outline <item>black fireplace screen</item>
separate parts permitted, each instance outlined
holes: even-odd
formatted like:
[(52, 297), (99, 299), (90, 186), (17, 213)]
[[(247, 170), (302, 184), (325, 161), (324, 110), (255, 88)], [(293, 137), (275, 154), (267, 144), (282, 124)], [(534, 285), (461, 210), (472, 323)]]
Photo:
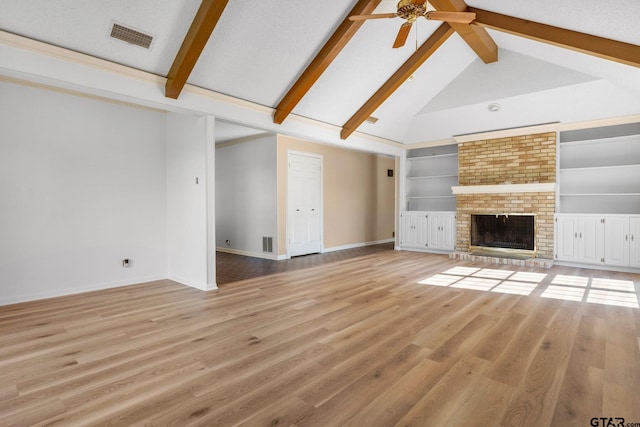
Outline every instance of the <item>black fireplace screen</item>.
[(471, 245), (495, 248), (515, 249), (524, 250), (534, 250), (535, 218), (533, 215), (509, 215), (503, 214), (497, 215), (471, 215)]

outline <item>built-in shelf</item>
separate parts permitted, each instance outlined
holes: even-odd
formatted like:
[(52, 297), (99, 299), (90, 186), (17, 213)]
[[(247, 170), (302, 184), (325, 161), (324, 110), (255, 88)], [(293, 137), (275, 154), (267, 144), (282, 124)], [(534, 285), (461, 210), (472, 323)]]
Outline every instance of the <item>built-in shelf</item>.
[(458, 184), (458, 162), (457, 145), (435, 147), (409, 150), (407, 154), (407, 165), (408, 171), (406, 183), (406, 191), (407, 211), (456, 211), (456, 199), (451, 189)]
[(613, 197), (624, 196), (622, 197), (631, 196), (640, 196), (640, 193), (560, 193), (561, 196), (570, 197)]
[(580, 171), (587, 171), (610, 170), (623, 170), (626, 168), (636, 169), (640, 168), (640, 163), (638, 164), (623, 164), (619, 165), (599, 166), (580, 167), (568, 168), (560, 169), (560, 173), (568, 173)]
[(408, 160), (413, 161), (418, 161), (423, 160), (432, 159), (436, 158), (441, 159), (449, 157), (455, 158), (457, 162), (457, 156), (458, 156), (457, 152), (454, 153), (434, 154), (422, 156), (417, 156), (408, 158)]
[(455, 196), (449, 196), (443, 195), (441, 196), (409, 196), (406, 198), (411, 199), (442, 199), (451, 198), (455, 199)]
[[(560, 134), (558, 179), (559, 183), (559, 213), (583, 213), (634, 214), (640, 212), (640, 123), (588, 130), (563, 132)], [(613, 136), (602, 137), (608, 133)], [(591, 135), (598, 136), (591, 139)]]
[(423, 176), (411, 176), (406, 179), (412, 180), (429, 179), (448, 178), (458, 178), (458, 174), (449, 174), (447, 175), (443, 175)]

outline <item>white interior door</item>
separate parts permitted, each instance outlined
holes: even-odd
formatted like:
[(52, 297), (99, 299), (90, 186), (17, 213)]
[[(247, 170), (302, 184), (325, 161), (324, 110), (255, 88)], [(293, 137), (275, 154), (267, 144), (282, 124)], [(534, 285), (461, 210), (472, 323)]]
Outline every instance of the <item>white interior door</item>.
[(288, 256), (293, 256), (322, 252), (322, 158), (316, 156), (293, 153), (289, 153), (288, 160), (288, 198), (287, 202), (288, 218)]

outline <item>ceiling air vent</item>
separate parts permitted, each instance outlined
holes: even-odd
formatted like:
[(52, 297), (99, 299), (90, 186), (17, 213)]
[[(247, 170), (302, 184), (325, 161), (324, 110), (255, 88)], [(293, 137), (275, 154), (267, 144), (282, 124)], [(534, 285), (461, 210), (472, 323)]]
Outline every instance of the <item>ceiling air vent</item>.
[(114, 22), (110, 33), (110, 37), (138, 46), (148, 49), (150, 48), (153, 41), (153, 36), (149, 35), (125, 26)]

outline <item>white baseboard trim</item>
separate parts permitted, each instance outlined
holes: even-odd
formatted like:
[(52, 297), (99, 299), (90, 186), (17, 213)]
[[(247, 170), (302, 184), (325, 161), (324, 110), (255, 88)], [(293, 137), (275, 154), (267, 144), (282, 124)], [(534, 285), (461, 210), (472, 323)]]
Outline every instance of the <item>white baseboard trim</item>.
[(367, 246), (393, 242), (396, 240), (393, 238), (389, 239), (385, 239), (376, 241), (358, 243), (339, 246), (332, 247), (323, 249), (323, 253), (343, 250), (350, 249)]
[(168, 280), (176, 282), (183, 285), (192, 287), (202, 291), (208, 291), (217, 290), (218, 288), (216, 283), (210, 285), (206, 283), (194, 281), (189, 279), (185, 279), (178, 276), (173, 275), (169, 275)]
[(608, 271), (612, 271), (628, 273), (640, 273), (640, 268), (621, 266), (617, 266), (594, 264), (588, 264), (571, 262), (554, 260), (554, 265), (582, 268), (585, 269), (590, 269)]
[(148, 277), (140, 277), (131, 279), (107, 282), (100, 283), (73, 288), (65, 288), (52, 290), (45, 292), (40, 292), (29, 294), (21, 295), (5, 298), (0, 298), (0, 306), (20, 303), (71, 295), (88, 292), (112, 288), (135, 285), (143, 283), (167, 279), (167, 276), (150, 276)]
[(446, 255), (452, 252), (454, 252), (454, 250), (444, 249), (429, 249), (413, 247), (406, 247), (400, 246), (395, 249), (403, 251), (419, 252), (426, 253), (438, 254), (442, 254)]
[(279, 260), (286, 259), (286, 255), (281, 255), (279, 256), (275, 254), (259, 252), (246, 251), (234, 249), (226, 247), (216, 247), (216, 251), (238, 255), (253, 257), (272, 260)]

